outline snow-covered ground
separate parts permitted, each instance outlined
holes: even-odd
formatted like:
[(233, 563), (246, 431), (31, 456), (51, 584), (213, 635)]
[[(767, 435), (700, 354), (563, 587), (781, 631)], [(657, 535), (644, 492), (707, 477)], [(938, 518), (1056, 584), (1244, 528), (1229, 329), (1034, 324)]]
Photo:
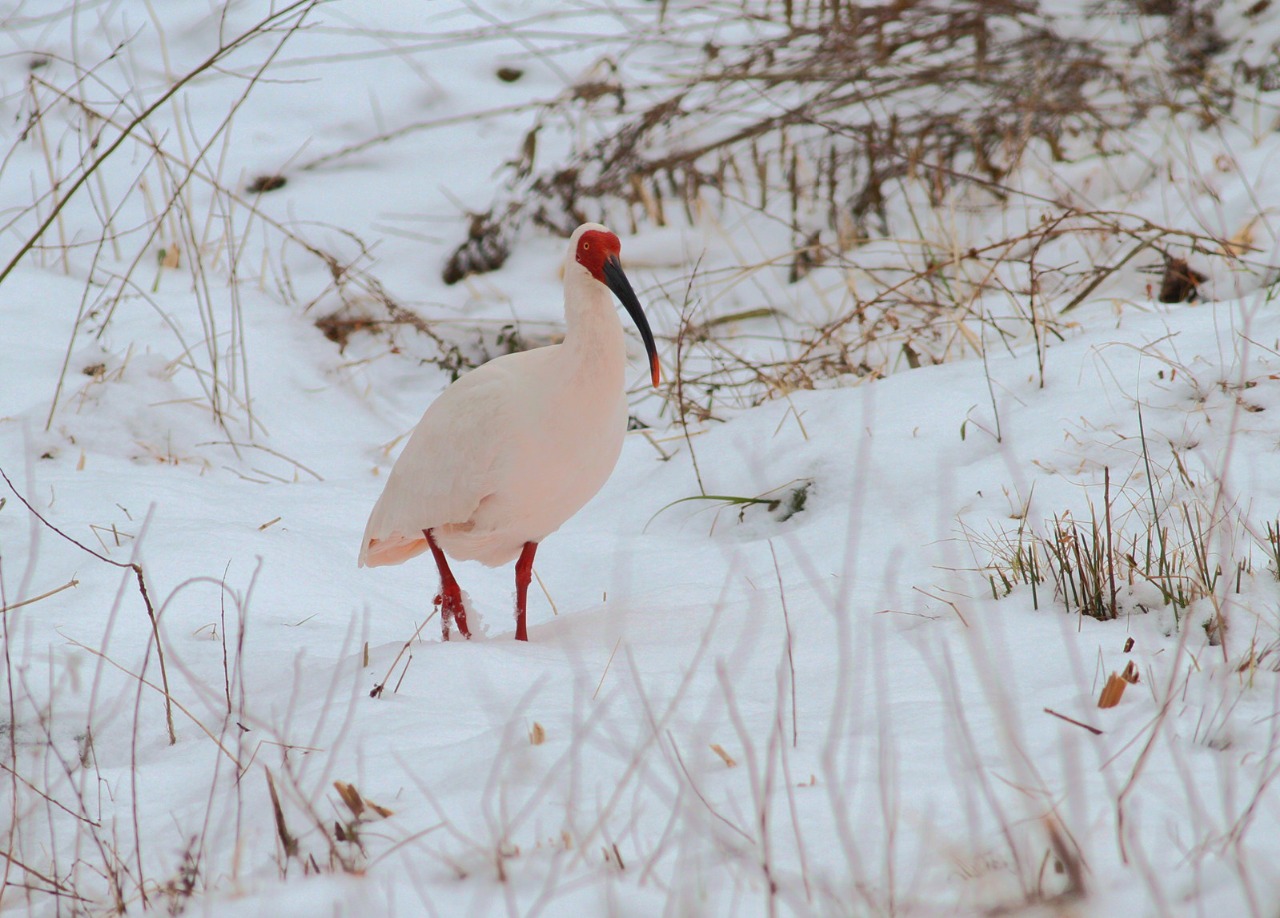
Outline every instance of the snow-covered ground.
[[(542, 101), (609, 69), (662, 6), (678, 50), (716, 22), (670, 3), (564, 9), (555, 3), (333, 3), (316, 7), (119, 1), (56, 8), (6, 4), (0, 74), (7, 153), (0, 170), (4, 266), (53, 218), (0, 285), (0, 582), (5, 660), (0, 756), (0, 914), (58, 915), (158, 908), (206, 915), (534, 915), (974, 914), (996, 909), (1092, 914), (1276, 914), (1280, 896), (1280, 586), (1275, 533), (1280, 531), (1280, 318), (1272, 301), (1280, 249), (1275, 94), (1255, 93), (1209, 130), (1173, 113), (1145, 120), (1116, 155), (1029, 161), (1012, 204), (935, 215), (958, 251), (1038, 225), (1054, 194), (1251, 249), (1243, 262), (1182, 247), (1208, 278), (1196, 303), (1157, 303), (1149, 256), (1125, 264), (1060, 320), (999, 339), (992, 323), (970, 323), (988, 352), (875, 380), (846, 376), (715, 405), (713, 419), (677, 418), (671, 391), (647, 391), (643, 361), (633, 360), (635, 430), (606, 489), (539, 550), (528, 645), (512, 641), (512, 570), (457, 565), (484, 637), (442, 644), (430, 607), (437, 576), (428, 559), (371, 571), (355, 567), (360, 534), (404, 435), (452, 376), (441, 353), (474, 360), (509, 340), (553, 341), (560, 317), (560, 239), (527, 224), (503, 269), (446, 287), (439, 270), (467, 230), (463, 211), (490, 207)], [(874, 275), (828, 270), (789, 285), (786, 268), (740, 271), (771, 253), (779, 227), (747, 209), (727, 207), (692, 226), (615, 226), (671, 378), (687, 288), (712, 318), (764, 305), (816, 326)], [(1118, 549), (1115, 622), (1068, 614), (1052, 580), (1008, 591), (986, 567), (1024, 542), (1060, 539), (1054, 520), (1103, 521), (1109, 504)], [(1274, 58), (1280, 9), (1219, 10), (1218, 28), (1243, 60)], [(730, 348), (781, 360), (776, 316), (718, 325)], [(341, 349), (315, 321), (385, 316), (389, 300), (434, 324), (352, 332)], [(1163, 537), (1190, 605), (1174, 611), (1153, 582), (1133, 574)], [(1069, 239), (1046, 246), (1046, 258), (1119, 261), (1133, 240)], [(187, 74), (194, 73), (79, 186), (80, 169)], [(1097, 707), (1102, 684), (1132, 661), (1138, 675), (1115, 708)], [(845, 254), (856, 264), (887, 265), (903, 244), (882, 240)], [(1113, 16), (1074, 29), (1155, 28), (1156, 18)], [(274, 15), (266, 28), (204, 69), (197, 65)], [(543, 143), (572, 147), (572, 125), (551, 125)], [(692, 499), (699, 494), (781, 499), (777, 505)], [(249, 183), (278, 172), (288, 184), (257, 196)], [(1035, 306), (1053, 316), (1071, 294)]]

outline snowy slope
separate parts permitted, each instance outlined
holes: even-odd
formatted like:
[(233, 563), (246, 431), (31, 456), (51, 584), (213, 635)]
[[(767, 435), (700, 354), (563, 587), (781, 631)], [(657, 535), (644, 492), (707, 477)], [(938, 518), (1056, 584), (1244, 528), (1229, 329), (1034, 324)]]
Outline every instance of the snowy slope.
[[(479, 360), (512, 324), (532, 344), (555, 339), (562, 241), (528, 226), (504, 269), (446, 288), (439, 267), (465, 231), (459, 208), (485, 209), (534, 109), (622, 48), (653, 9), (506, 5), (338, 3), (293, 12), (192, 81), (156, 114), (146, 142), (126, 141), (0, 284), (0, 470), (0, 587), (6, 667), (0, 808), (6, 858), (0, 913), (48, 915), (157, 907), (203, 915), (970, 914), (1001, 908), (1089, 914), (1273, 914), (1280, 899), (1280, 573), (1267, 525), (1279, 528), (1280, 321), (1271, 302), (1277, 257), (1274, 114), (1262, 99), (1205, 134), (1172, 117), (1142, 126), (1133, 157), (1033, 164), (1018, 179), (1038, 194), (1060, 184), (1136, 218), (1227, 238), (1252, 225), (1248, 265), (1208, 258), (1199, 302), (1159, 304), (1137, 262), (1114, 274), (1040, 343), (1028, 329), (955, 362), (717, 404), (716, 419), (683, 424), (633, 361), (635, 430), (609, 485), (539, 551), (527, 646), (511, 640), (512, 571), (457, 566), (486, 637), (440, 643), (431, 564), (357, 570), (358, 538), (404, 435), (452, 375), (442, 352)], [(104, 112), (123, 122), (266, 12), (263, 5), (120, 3), (46, 13), (10, 4), (0, 74), (6, 123), (39, 125), (13, 143), (0, 175), (6, 264), (52, 210), (48, 172), (71, 176)], [(698, 260), (708, 318), (768, 302), (796, 321), (825, 322), (835, 291), (875, 283), (874, 273), (723, 279), (771, 246), (778, 228), (731, 209), (694, 227), (617, 228), (672, 376), (684, 293)], [(1068, 614), (1050, 582), (994, 598), (988, 564), (1023, 531), (1051, 540), (1064, 513), (1085, 524), (1107, 503), (1135, 555), (1150, 532), (1167, 531), (1192, 579), (1196, 544), (1224, 575), (1176, 616), (1151, 583), (1121, 574), (1116, 622)], [(384, 317), (388, 300), (430, 320), (440, 343), (406, 325), (329, 341), (315, 323), (325, 315)], [(1042, 218), (1023, 204), (939, 219), (961, 248)], [(1280, 15), (1221, 17), (1228, 39), (1262, 47), (1280, 37)], [(1070, 239), (1048, 258), (1113, 260), (1125, 247)], [(1139, 675), (1115, 708), (1096, 707), (1104, 681), (1132, 660)], [(742, 352), (776, 357), (777, 342), (742, 320)], [(850, 255), (872, 272), (898, 245), (874, 242)], [(405, 133), (333, 161), (324, 155), (402, 127)], [(782, 500), (781, 504), (675, 501), (701, 494)], [(247, 184), (279, 171), (289, 183), (257, 197)], [(132, 564), (140, 563), (159, 626), (150, 623)], [(340, 781), (391, 815), (341, 799)], [(504, 64), (526, 71), (515, 83), (495, 78)], [(1222, 642), (1201, 626), (1225, 619)]]

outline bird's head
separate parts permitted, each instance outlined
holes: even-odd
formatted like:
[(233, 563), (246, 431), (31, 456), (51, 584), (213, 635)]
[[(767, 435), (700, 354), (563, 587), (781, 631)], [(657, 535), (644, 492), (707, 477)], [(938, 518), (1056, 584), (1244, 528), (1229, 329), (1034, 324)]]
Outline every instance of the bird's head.
[(600, 224), (584, 224), (575, 231), (570, 244), (574, 260), (585, 269), (595, 280), (609, 288), (623, 305), (639, 330), (647, 351), (653, 386), (658, 387), (660, 380), (660, 372), (655, 343), (645, 315), (637, 297), (622, 268), (620, 260), (621, 243), (618, 237)]
[(599, 224), (585, 224), (575, 233), (574, 258), (581, 265), (600, 283), (608, 285), (608, 281), (604, 273), (605, 265), (609, 259), (619, 260), (621, 244), (617, 236)]

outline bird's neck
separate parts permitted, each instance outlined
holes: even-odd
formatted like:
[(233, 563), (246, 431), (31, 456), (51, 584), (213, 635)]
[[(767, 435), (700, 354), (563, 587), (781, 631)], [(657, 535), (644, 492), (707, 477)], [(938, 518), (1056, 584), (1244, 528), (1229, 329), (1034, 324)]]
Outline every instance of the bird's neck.
[(610, 290), (583, 272), (570, 272), (566, 278), (565, 289), (566, 332), (563, 347), (575, 372), (586, 372), (591, 384), (603, 387), (608, 391), (620, 391), (625, 383), (626, 354), (624, 333)]

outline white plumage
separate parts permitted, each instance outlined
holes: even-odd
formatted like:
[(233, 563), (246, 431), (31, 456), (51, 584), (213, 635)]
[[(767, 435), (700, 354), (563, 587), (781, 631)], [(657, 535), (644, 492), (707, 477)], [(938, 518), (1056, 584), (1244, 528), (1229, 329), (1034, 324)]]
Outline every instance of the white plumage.
[(441, 601), (446, 640), (451, 617), (464, 635), (469, 635), (456, 585), (440, 551), (456, 559), (500, 566), (526, 554), (517, 566), (517, 639), (525, 639), (524, 598), (536, 545), (576, 513), (605, 483), (617, 462), (627, 424), (625, 335), (609, 293), (612, 289), (634, 319), (646, 344), (654, 384), (659, 383), (656, 350), (645, 316), (620, 266), (618, 238), (599, 224), (584, 224), (573, 233), (564, 266), (566, 332), (563, 343), (496, 358), (456, 380), (425, 412), (395, 464), (366, 527), (360, 553), (361, 566), (395, 565), (434, 547), (442, 581)]

